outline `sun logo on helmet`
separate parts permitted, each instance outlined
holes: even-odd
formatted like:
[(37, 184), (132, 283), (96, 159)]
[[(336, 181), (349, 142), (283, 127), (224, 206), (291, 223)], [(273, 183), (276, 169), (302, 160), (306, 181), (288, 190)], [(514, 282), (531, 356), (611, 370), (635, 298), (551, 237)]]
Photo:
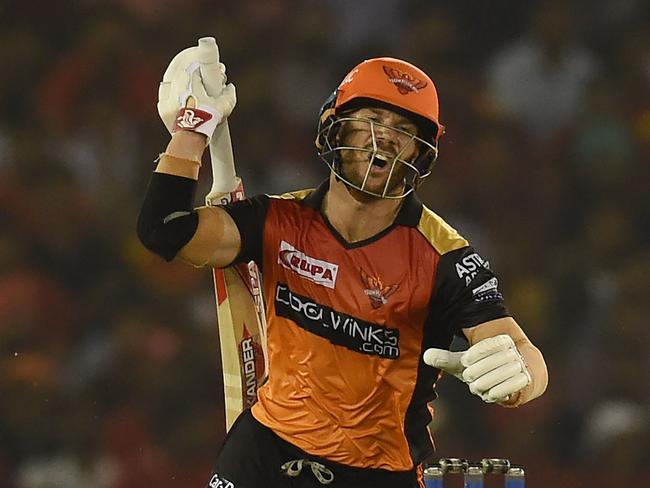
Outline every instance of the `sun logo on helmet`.
[(410, 74), (388, 66), (384, 65), (383, 69), (388, 77), (388, 81), (395, 85), (401, 95), (405, 95), (411, 93), (418, 93), (419, 91), (427, 86), (427, 82), (415, 78)]

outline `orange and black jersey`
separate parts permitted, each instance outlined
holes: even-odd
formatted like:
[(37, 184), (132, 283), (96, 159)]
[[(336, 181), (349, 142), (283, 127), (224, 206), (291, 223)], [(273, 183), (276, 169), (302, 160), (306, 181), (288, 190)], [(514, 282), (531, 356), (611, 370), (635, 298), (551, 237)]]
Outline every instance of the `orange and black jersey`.
[(282, 438), (309, 453), (347, 465), (401, 471), (411, 469), (431, 454), (433, 448), (427, 427), (432, 417), (427, 404), (435, 398), (434, 383), (440, 371), (425, 365), (421, 357), (427, 347), (449, 348), (454, 334), (462, 335), (462, 329), (508, 315), (497, 287), (497, 280), (486, 263), (451, 226), (421, 204), (414, 194), (407, 196), (393, 225), (370, 239), (349, 244), (339, 235), (319, 209), (329, 184), (326, 180), (318, 189), (295, 192), (278, 197), (258, 196), (226, 207), (241, 232), (242, 247), (237, 262), (255, 261), (262, 268), (268, 323), (269, 380), (258, 390), (258, 401), (251, 410), (256, 419)]

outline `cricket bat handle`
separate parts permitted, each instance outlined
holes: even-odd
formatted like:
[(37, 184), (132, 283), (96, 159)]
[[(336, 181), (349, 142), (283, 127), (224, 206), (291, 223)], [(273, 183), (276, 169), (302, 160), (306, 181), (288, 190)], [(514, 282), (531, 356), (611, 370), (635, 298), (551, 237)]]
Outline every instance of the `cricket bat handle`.
[(217, 126), (209, 145), (212, 173), (213, 177), (211, 190), (206, 196), (206, 205), (212, 206), (217, 205), (222, 205), (234, 200), (240, 200), (244, 198), (241, 182), (240, 178), (236, 175), (231, 141), (229, 129), (227, 121), (225, 121)]

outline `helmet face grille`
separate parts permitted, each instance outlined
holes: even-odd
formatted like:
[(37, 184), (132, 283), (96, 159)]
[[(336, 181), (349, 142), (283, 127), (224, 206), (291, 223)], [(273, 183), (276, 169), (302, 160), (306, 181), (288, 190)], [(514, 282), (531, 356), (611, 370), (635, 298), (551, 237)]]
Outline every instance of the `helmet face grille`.
[[(320, 120), (316, 142), (319, 156), (329, 167), (334, 174), (348, 186), (367, 194), (382, 198), (403, 198), (417, 187), (423, 178), (429, 175), (438, 151), (435, 145), (412, 133), (362, 117), (346, 116), (335, 116), (332, 109), (328, 115), (325, 111)], [(342, 133), (350, 128), (365, 135), (362, 145), (355, 145), (342, 141)], [(352, 165), (356, 167), (356, 175), (346, 169)]]

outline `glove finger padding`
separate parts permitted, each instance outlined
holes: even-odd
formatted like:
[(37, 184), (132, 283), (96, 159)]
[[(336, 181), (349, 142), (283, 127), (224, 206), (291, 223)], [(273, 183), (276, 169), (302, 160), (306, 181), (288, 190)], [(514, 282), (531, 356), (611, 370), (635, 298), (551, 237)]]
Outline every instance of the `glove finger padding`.
[[(513, 340), (508, 336), (502, 335), (486, 339), (477, 343), (468, 350), (463, 358), (463, 363), (467, 364), (471, 361), (475, 361), (463, 371), (463, 379), (468, 383), (471, 392), (481, 397), (487, 403), (506, 401), (512, 395), (528, 385), (531, 381), (525, 362), (516, 347)], [(472, 355), (468, 360), (467, 355), (471, 351)], [(508, 348), (504, 350), (499, 350), (504, 347)], [(493, 352), (486, 356), (489, 351)]]
[(461, 352), (451, 352), (446, 350), (431, 348), (425, 351), (423, 359), (426, 364), (452, 374), (468, 385), (471, 392), (481, 397), (487, 403), (506, 401), (512, 395), (528, 385), (531, 380), (525, 363), (514, 342), (510, 336), (504, 334), (485, 339), (478, 342), (465, 351)]
[(522, 372), (495, 386), (481, 396), (484, 401), (490, 403), (507, 401), (511, 395), (518, 392), (527, 386), (531, 380), (530, 375), (526, 372)]
[(517, 362), (519, 358), (517, 351), (513, 349), (506, 349), (508, 350), (499, 351), (476, 362), (467, 367), (463, 372), (463, 380), (469, 383), (474, 381), (478, 378), (503, 365), (512, 362)]
[(226, 73), (226, 66), (222, 63), (212, 63), (208, 64), (200, 64), (200, 73), (204, 88), (208, 96), (215, 98), (219, 96), (226, 85), (227, 78)]
[(510, 336), (506, 334), (502, 334), (484, 339), (478, 342), (465, 351), (465, 353), (462, 359), (463, 365), (467, 367), (488, 356), (500, 351), (515, 347), (514, 342)]
[(237, 100), (236, 95), (236, 87), (231, 83), (224, 87), (221, 93), (214, 101), (215, 107), (220, 113), (222, 117), (222, 120), (224, 120), (230, 116), (236, 105)]
[(517, 362), (509, 362), (481, 376), (477, 379), (469, 383), (470, 391), (475, 394), (480, 394), (485, 392), (505, 381), (517, 375), (522, 372), (522, 365)]
[(463, 377), (462, 376), (464, 368), (461, 362), (461, 359), (464, 352), (453, 352), (446, 350), (435, 348), (428, 348), (423, 355), (423, 361), (428, 365), (453, 375), (463, 381)]

